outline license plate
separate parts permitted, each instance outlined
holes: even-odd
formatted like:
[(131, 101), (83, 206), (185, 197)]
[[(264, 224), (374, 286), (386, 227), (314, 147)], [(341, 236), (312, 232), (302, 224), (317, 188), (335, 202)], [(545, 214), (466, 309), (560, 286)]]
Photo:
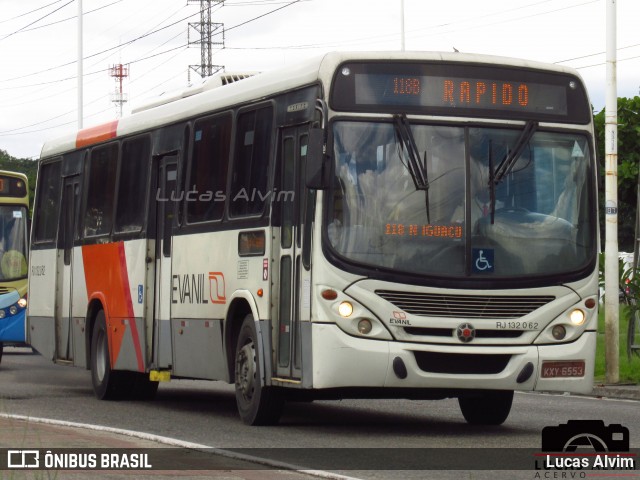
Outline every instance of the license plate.
[(542, 363), (542, 378), (576, 377), (583, 377), (585, 370), (585, 361), (548, 361)]

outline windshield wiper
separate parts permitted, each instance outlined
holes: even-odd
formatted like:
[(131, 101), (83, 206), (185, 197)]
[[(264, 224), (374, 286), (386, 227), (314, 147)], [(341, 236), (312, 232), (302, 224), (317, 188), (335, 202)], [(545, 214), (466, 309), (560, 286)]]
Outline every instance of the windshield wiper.
[(508, 173), (510, 173), (522, 152), (533, 136), (537, 128), (537, 122), (531, 121), (531, 120), (526, 123), (525, 127), (518, 138), (514, 147), (513, 150), (508, 151), (504, 158), (492, 174), (492, 181), (493, 185), (498, 185)]
[(394, 115), (394, 123), (396, 135), (402, 148), (407, 152), (408, 162), (407, 168), (413, 180), (416, 190), (421, 190), (425, 191), (427, 222), (430, 223), (429, 204), (429, 196), (428, 192), (429, 186), (427, 164), (427, 153), (425, 149), (424, 158), (421, 160), (419, 151), (415, 142), (408, 119), (405, 114)]
[(491, 207), (491, 223), (494, 224), (495, 208), (495, 188), (512, 170), (523, 151), (535, 133), (538, 125), (535, 121), (529, 120), (516, 141), (514, 148), (508, 151), (503, 159), (494, 171), (491, 142), (489, 142), (489, 158), (490, 178), (489, 183)]

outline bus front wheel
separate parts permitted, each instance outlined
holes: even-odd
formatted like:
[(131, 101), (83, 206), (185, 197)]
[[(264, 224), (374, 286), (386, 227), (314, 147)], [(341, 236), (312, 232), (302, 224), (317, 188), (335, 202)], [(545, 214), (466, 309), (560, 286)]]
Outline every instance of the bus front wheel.
[(279, 391), (273, 387), (263, 386), (261, 382), (261, 368), (257, 348), (257, 336), (253, 317), (250, 313), (244, 318), (239, 334), (235, 354), (235, 396), (239, 414), (244, 423), (250, 425), (272, 425), (277, 423), (281, 414), (284, 401)]
[(465, 419), (469, 424), (484, 425), (501, 425), (507, 418), (511, 409), (514, 391), (485, 391), (473, 393), (459, 397), (458, 400), (461, 411)]
[(125, 380), (124, 376), (125, 372), (111, 370), (106, 323), (104, 311), (100, 310), (97, 314), (92, 335), (91, 350), (91, 373), (94, 392), (97, 398), (103, 400), (111, 400), (120, 399), (125, 389)]

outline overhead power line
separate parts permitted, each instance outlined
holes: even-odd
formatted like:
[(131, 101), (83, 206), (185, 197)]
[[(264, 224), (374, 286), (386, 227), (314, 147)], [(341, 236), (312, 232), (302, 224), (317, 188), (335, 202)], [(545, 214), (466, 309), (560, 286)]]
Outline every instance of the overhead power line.
[[(269, 0), (265, 0), (261, 1), (257, 0), (253, 0), (255, 1), (233, 2), (226, 1), (224, 6), (267, 6), (279, 4), (284, 4), (289, 2), (274, 0), (276, 1)], [(299, 0), (302, 2), (314, 1), (312, 0)], [(552, 0), (545, 0), (550, 1)]]
[[(67, 18), (46, 24), (35, 27), (29, 28), (21, 31), (21, 33), (24, 33), (44, 28), (48, 27), (69, 21), (77, 19), (77, 16), (67, 17)], [(83, 12), (83, 17), (87, 15), (104, 9), (114, 5), (122, 2), (124, 0), (117, 0), (109, 4), (105, 5), (94, 9)]]
[[(74, 75), (49, 81), (31, 84), (8, 87), (0, 87), (0, 90), (8, 90), (22, 88), (27, 88), (46, 85), (56, 84), (61, 82), (73, 80), (78, 77)], [(178, 46), (158, 53), (127, 62), (129, 64), (137, 63), (181, 49), (186, 49), (188, 45), (186, 44), (182, 44)], [(87, 77), (106, 72), (110, 69), (104, 68), (92, 72), (84, 73), (82, 77)]]
[[(554, 62), (555, 64), (564, 63), (576, 60), (590, 57), (605, 54), (606, 52), (602, 51), (604, 52), (599, 52), (581, 56), (559, 61)], [(623, 47), (617, 48), (616, 51), (618, 51), (626, 49), (640, 46), (640, 44), (633, 44), (635, 45), (630, 45)]]
[(16, 19), (29, 15), (38, 11), (46, 8), (50, 6), (61, 2), (65, 0), (57, 0), (53, 2), (43, 6), (29, 11), (15, 16), (1, 21), (0, 20), (0, 24), (9, 22)]
[[(122, 48), (135, 42), (173, 26), (183, 22), (194, 16), (199, 14), (199, 11), (170, 24), (148, 32), (126, 42), (83, 57), (83, 60), (87, 60), (105, 53)], [(16, 80), (21, 80), (28, 77), (35, 76), (61, 68), (76, 64), (78, 60), (74, 60), (69, 62), (45, 69), (35, 72), (7, 79), (0, 80), (0, 83), (3, 83)], [(37, 86), (42, 84), (33, 84)]]
[[(83, 61), (108, 52), (122, 48), (135, 42), (173, 26), (183, 22), (196, 15), (200, 15), (200, 10), (172, 23), (148, 32), (126, 42), (83, 57)], [(76, 64), (77, 60), (69, 62), (32, 73), (6, 79), (0, 80), (0, 84), (16, 80), (20, 80), (68, 66)], [(226, 31), (230, 31), (269, 15), (299, 2), (302, 0), (294, 0), (281, 7), (275, 9), (255, 17), (226, 29)], [(75, 78), (75, 76), (48, 82), (43, 82), (27, 85), (22, 85), (10, 88), (22, 88), (30, 86), (39, 86)], [(98, 72), (93, 72), (85, 75), (91, 75)], [(5, 90), (9, 88), (1, 88), (0, 86), (0, 90)], [(185, 44), (175, 48), (182, 48)], [(106, 69), (98, 71), (103, 73)], [(165, 52), (169, 52), (176, 49), (172, 49)]]
[[(606, 62), (602, 62), (600, 63), (577, 67), (572, 67), (577, 70), (578, 70), (595, 67), (598, 66), (602, 66), (606, 64)], [(640, 55), (636, 56), (635, 56), (622, 59), (618, 59), (616, 60), (618, 63), (626, 61), (640, 58)]]
[[(62, 116), (71, 114), (75, 111), (71, 111), (28, 126), (17, 127), (9, 131), (0, 131), (0, 137), (15, 135), (20, 135), (41, 132), (67, 126), (75, 123), (76, 120), (48, 127), (25, 131), (19, 131), (24, 129), (33, 127), (61, 117)], [(270, 11), (247, 20), (231, 27), (227, 30), (232, 30), (248, 24), (297, 3), (303, 0), (294, 0), (282, 6)], [(181, 49), (186, 49), (189, 44), (185, 44), (151, 55), (128, 62), (130, 64), (140, 62)], [(49, 82), (43, 82), (26, 86), (0, 88), (0, 90), (4, 90), (12, 88), (18, 88), (56, 83), (67, 80), (71, 80), (76, 78), (76, 76), (71, 76), (64, 79), (60, 79)], [(194, 15), (191, 15), (179, 21), (167, 26), (140, 36), (122, 45), (126, 45), (132, 43), (151, 34), (169, 27), (187, 19)], [(85, 57), (90, 58), (105, 52), (113, 50), (118, 47), (114, 47)], [(103, 69), (96, 71), (87, 73), (83, 76), (93, 75), (107, 71), (109, 69)], [(89, 105), (102, 99), (104, 97), (99, 97), (86, 105)], [(110, 110), (110, 108), (89, 116), (94, 116)]]
[(283, 6), (275, 9), (268, 12), (241, 23), (233, 26), (227, 29), (224, 30), (226, 31), (230, 31), (257, 20), (271, 14), (281, 10), (288, 7), (292, 5), (300, 2), (302, 0), (295, 0), (291, 2), (290, 2)]
[(54, 13), (60, 10), (70, 4), (74, 2), (76, 0), (70, 0), (70, 1), (40, 18), (17, 30), (1, 38), (0, 37), (0, 41), (2, 41), (14, 35), (23, 31), (27, 28), (50, 16)]

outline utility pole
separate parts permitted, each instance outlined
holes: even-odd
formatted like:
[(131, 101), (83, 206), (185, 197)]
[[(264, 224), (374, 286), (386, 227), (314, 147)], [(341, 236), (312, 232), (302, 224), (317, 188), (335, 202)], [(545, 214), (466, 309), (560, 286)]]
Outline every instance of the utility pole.
[(404, 0), (401, 0), (401, 13), (400, 17), (401, 27), (401, 51), (404, 52), (405, 50), (405, 24), (404, 19), (405, 21), (404, 8)]
[(78, 117), (77, 121), (79, 130), (83, 128), (83, 13), (82, 0), (78, 0), (78, 8), (77, 13), (78, 19), (77, 56), (78, 54), (77, 65), (77, 99), (78, 107), (77, 105)]
[(606, 370), (605, 381), (610, 384), (619, 382), (619, 292), (618, 227), (617, 169), (618, 167), (617, 152), (618, 135), (617, 128), (617, 90), (616, 67), (616, 0), (607, 0), (606, 19), (606, 93), (605, 116), (605, 228), (605, 356)]
[[(200, 45), (201, 53), (201, 61), (199, 65), (189, 65), (189, 71), (193, 70), (202, 78), (206, 78), (223, 69), (225, 66), (215, 65), (212, 64), (212, 50), (214, 45), (220, 46), (224, 48), (224, 23), (213, 23), (211, 20), (211, 9), (212, 3), (219, 4), (224, 2), (224, 0), (189, 0), (188, 3), (200, 3), (200, 22), (195, 22), (189, 23), (188, 40), (188, 45)], [(198, 34), (198, 38), (192, 41), (190, 38), (191, 28)], [(214, 35), (219, 37), (215, 42), (213, 39)]]

